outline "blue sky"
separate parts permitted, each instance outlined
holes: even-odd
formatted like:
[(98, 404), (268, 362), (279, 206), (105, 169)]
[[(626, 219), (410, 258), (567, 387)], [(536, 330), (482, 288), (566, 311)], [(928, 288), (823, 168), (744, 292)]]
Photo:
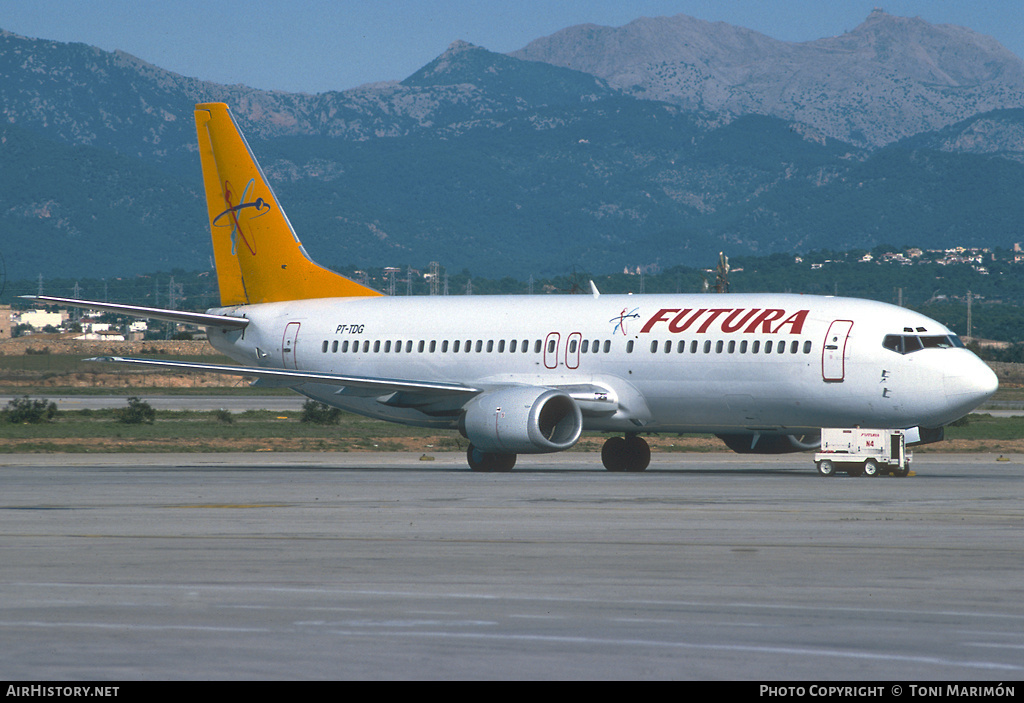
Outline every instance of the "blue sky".
[(291, 0), (287, 2), (206, 0), (0, 0), (0, 29), (32, 37), (90, 44), (106, 50), (122, 49), (160, 67), (185, 75), (222, 83), (242, 83), (256, 88), (314, 92), (348, 89), (364, 83), (405, 78), (444, 51), (451, 42), (461, 39), (501, 53), (519, 49), (534, 39), (583, 22), (619, 27), (636, 18), (681, 14), (750, 28), (781, 40), (802, 41), (840, 34), (859, 25), (877, 5), (892, 15), (919, 16), (932, 23), (963, 25), (995, 38), (1019, 56), (1024, 56), (1024, 0), (799, 0), (317, 0)]

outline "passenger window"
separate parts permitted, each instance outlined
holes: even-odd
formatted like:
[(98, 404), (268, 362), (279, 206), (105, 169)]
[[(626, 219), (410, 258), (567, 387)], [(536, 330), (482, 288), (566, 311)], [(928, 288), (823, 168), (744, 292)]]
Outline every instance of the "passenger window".
[(735, 341), (731, 340), (730, 341), (728, 345), (728, 353), (732, 354), (733, 353), (735, 352), (736, 345)]
[(498, 345), (498, 353), (503, 353), (505, 349), (505, 340), (499, 340)]
[(703, 349), (703, 353), (707, 354), (710, 353), (711, 349), (711, 342), (712, 341), (708, 340), (704, 343)]
[(364, 340), (363, 343), (362, 353), (366, 353), (369, 351), (369, 347), (370, 343), (369, 340)]
[(460, 342), (459, 340), (455, 340), (452, 347), (453, 353), (458, 353), (460, 349)]
[(810, 353), (812, 348), (812, 344), (810, 340), (808, 340), (804, 342), (803, 348), (803, 352), (804, 354), (808, 354)]
[(326, 353), (328, 349), (328, 341), (324, 340), (322, 344), (322, 353)]
[(581, 344), (581, 353), (586, 354), (584, 353), (588, 353), (589, 349), (589, 340), (583, 340)]
[(577, 344), (577, 340), (573, 339), (571, 339), (569, 345), (569, 350), (568, 350), (570, 354), (575, 354), (576, 352)]
[(765, 342), (764, 351), (765, 354), (768, 354), (772, 352), (773, 344), (773, 340), (769, 340)]
[(603, 347), (603, 352), (605, 353), (609, 353), (610, 351), (610, 340), (605, 340)]
[(342, 353), (347, 353), (349, 349), (349, 341), (347, 340), (342, 343), (342, 350), (341, 348)]
[(634, 341), (632, 340), (627, 341), (626, 350), (627, 353), (633, 353)]
[(698, 344), (697, 340), (693, 340), (691, 343), (690, 348), (690, 353), (693, 354), (697, 353), (698, 348)]
[(752, 345), (751, 353), (756, 354), (759, 352), (760, 348), (760, 342), (759, 340), (755, 340)]
[(509, 345), (509, 349), (510, 353), (512, 353), (516, 352), (517, 348), (517, 340), (514, 339), (510, 341)]
[(535, 341), (534, 349), (534, 353), (540, 353), (541, 349), (542, 341), (538, 339), (538, 340)]
[(790, 353), (795, 355), (798, 351), (799, 347), (799, 343), (796, 339), (791, 342), (790, 349)]

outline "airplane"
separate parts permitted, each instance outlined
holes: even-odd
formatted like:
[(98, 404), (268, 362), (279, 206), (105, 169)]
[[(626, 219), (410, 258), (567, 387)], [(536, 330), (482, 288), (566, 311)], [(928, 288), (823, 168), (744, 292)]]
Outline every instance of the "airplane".
[(641, 472), (649, 466), (651, 451), (642, 433), (713, 433), (738, 453), (774, 453), (815, 449), (823, 427), (906, 428), (911, 442), (939, 441), (944, 426), (970, 412), (997, 391), (997, 376), (945, 326), (917, 312), (875, 301), (837, 297), (785, 294), (602, 295), (592, 282), (588, 295), (559, 296), (391, 297), (316, 264), (305, 250), (226, 104), (202, 102), (194, 108), (221, 306), (201, 313), (46, 296), (23, 296), (33, 300), (204, 326), (213, 347), (237, 362), (239, 366), (103, 356), (94, 360), (131, 367), (172, 369), (256, 377), (257, 386), (288, 387), (312, 399), (362, 415), (415, 426), (457, 430), (468, 439), (467, 462), (473, 471), (509, 471), (519, 455), (558, 452), (573, 448), (584, 430), (612, 433), (602, 446), (602, 463), (608, 471)]

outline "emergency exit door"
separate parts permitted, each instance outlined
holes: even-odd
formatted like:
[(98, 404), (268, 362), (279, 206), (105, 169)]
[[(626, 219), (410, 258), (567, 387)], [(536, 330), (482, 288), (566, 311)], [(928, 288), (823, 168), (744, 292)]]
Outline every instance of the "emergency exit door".
[(300, 322), (289, 322), (286, 326), (283, 337), (282, 344), (282, 350), (283, 364), (284, 368), (297, 369), (296, 349), (298, 332), (300, 328)]

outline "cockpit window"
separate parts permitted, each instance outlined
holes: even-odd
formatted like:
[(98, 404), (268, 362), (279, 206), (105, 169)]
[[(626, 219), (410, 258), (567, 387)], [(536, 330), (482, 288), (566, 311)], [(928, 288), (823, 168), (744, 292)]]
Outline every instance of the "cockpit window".
[(921, 336), (920, 339), (924, 348), (950, 348), (953, 346), (948, 336)]
[(891, 351), (902, 354), (907, 354), (928, 348), (936, 348), (943, 349), (956, 347), (960, 348), (965, 347), (957, 335), (905, 335), (887, 335), (883, 340), (883, 347)]

